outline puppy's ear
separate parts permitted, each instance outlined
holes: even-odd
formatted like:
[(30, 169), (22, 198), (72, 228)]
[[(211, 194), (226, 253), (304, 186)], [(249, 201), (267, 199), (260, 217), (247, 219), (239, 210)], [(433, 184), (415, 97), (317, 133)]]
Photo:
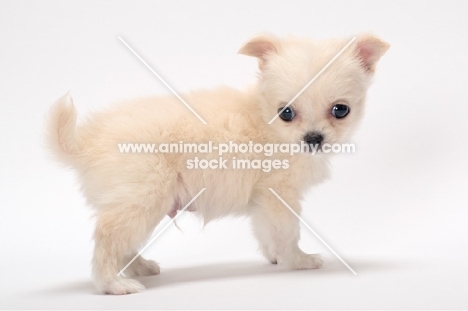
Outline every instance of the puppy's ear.
[(261, 35), (254, 38), (245, 44), (237, 53), (250, 56), (257, 57), (259, 62), (259, 68), (263, 69), (269, 55), (273, 53), (277, 53), (279, 48), (280, 43), (278, 38), (272, 35)]
[(375, 69), (376, 64), (389, 48), (390, 46), (389, 44), (381, 40), (377, 37), (369, 34), (365, 34), (357, 37), (356, 52), (362, 63), (362, 65), (366, 72), (373, 73)]

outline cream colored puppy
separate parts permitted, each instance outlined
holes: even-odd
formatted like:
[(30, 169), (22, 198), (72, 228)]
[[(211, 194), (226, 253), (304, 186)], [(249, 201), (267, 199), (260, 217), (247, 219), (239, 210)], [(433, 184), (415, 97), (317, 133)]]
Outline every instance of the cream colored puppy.
[[(120, 153), (118, 145), (124, 143), (152, 143), (157, 144), (186, 142), (199, 143), (214, 142), (299, 143), (304, 142), (314, 146), (344, 142), (363, 115), (366, 92), (377, 62), (388, 48), (388, 44), (371, 35), (361, 35), (286, 109), (282, 109), (347, 43), (349, 39), (317, 41), (293, 38), (281, 39), (268, 35), (255, 37), (240, 49), (240, 53), (258, 58), (260, 71), (257, 84), (244, 91), (223, 87), (209, 91), (193, 92), (182, 96), (207, 123), (203, 123), (173, 96), (147, 98), (124, 102), (108, 110), (95, 114), (77, 126), (77, 113), (70, 97), (65, 95), (53, 106), (48, 125), (48, 143), (60, 160), (76, 170), (88, 203), (95, 209), (96, 221), (93, 273), (96, 286), (102, 292), (112, 294), (128, 294), (140, 291), (145, 287), (130, 276), (159, 274), (160, 270), (156, 262), (139, 257), (124, 271), (125, 277), (117, 274), (134, 256), (158, 223), (167, 215), (173, 217), (203, 188), (207, 188), (189, 207), (207, 222), (229, 214), (246, 215), (251, 217), (254, 232), (263, 254), (270, 262), (285, 265), (294, 269), (311, 269), (321, 267), (322, 261), (319, 255), (305, 253), (298, 248), (299, 224), (297, 219), (268, 189), (273, 188), (298, 214), (301, 210), (300, 201), (304, 192), (311, 186), (324, 180), (328, 174), (328, 155), (307, 153), (274, 155), (275, 159), (286, 160), (289, 165), (266, 172), (260, 169), (235, 169), (231, 167), (215, 169), (188, 168), (186, 163), (196, 155), (181, 153)], [(224, 158), (268, 159), (264, 154), (245, 154), (230, 152)], [(217, 159), (219, 154), (201, 154), (196, 156), (205, 159)], [(280, 111), (280, 117), (268, 124)]]

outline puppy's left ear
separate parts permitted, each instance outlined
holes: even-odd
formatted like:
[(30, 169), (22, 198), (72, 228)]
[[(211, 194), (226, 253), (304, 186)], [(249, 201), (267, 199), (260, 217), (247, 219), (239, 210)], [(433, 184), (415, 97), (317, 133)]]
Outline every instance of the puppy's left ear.
[(385, 53), (389, 49), (390, 45), (377, 37), (373, 35), (367, 34), (357, 36), (356, 52), (362, 63), (362, 65), (366, 72), (373, 73), (376, 65), (379, 60)]
[(254, 38), (245, 44), (237, 53), (250, 56), (257, 57), (259, 62), (259, 68), (262, 70), (267, 61), (269, 55), (273, 53), (278, 53), (279, 45), (280, 47), (280, 42), (278, 38), (272, 35), (261, 35)]

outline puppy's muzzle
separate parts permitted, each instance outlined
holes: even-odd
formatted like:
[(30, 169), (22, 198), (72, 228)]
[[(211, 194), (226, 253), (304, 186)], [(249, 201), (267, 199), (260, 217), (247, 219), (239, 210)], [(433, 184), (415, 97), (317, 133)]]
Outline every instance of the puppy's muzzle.
[[(317, 150), (319, 150), (324, 140), (324, 136), (321, 133), (317, 132), (309, 132), (304, 136), (304, 140), (311, 148), (313, 147)], [(312, 151), (312, 150), (313, 149), (309, 150)]]

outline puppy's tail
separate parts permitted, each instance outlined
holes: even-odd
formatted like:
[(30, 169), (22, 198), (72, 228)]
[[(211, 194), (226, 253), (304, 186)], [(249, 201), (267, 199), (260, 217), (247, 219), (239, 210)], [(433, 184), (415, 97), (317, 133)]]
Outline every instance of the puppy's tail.
[(77, 157), (82, 153), (82, 149), (78, 141), (75, 129), (76, 130), (77, 112), (72, 99), (68, 92), (56, 101), (56, 102), (52, 107), (47, 121), (46, 132), (46, 142), (47, 146), (58, 159), (65, 164), (71, 165), (75, 162)]

